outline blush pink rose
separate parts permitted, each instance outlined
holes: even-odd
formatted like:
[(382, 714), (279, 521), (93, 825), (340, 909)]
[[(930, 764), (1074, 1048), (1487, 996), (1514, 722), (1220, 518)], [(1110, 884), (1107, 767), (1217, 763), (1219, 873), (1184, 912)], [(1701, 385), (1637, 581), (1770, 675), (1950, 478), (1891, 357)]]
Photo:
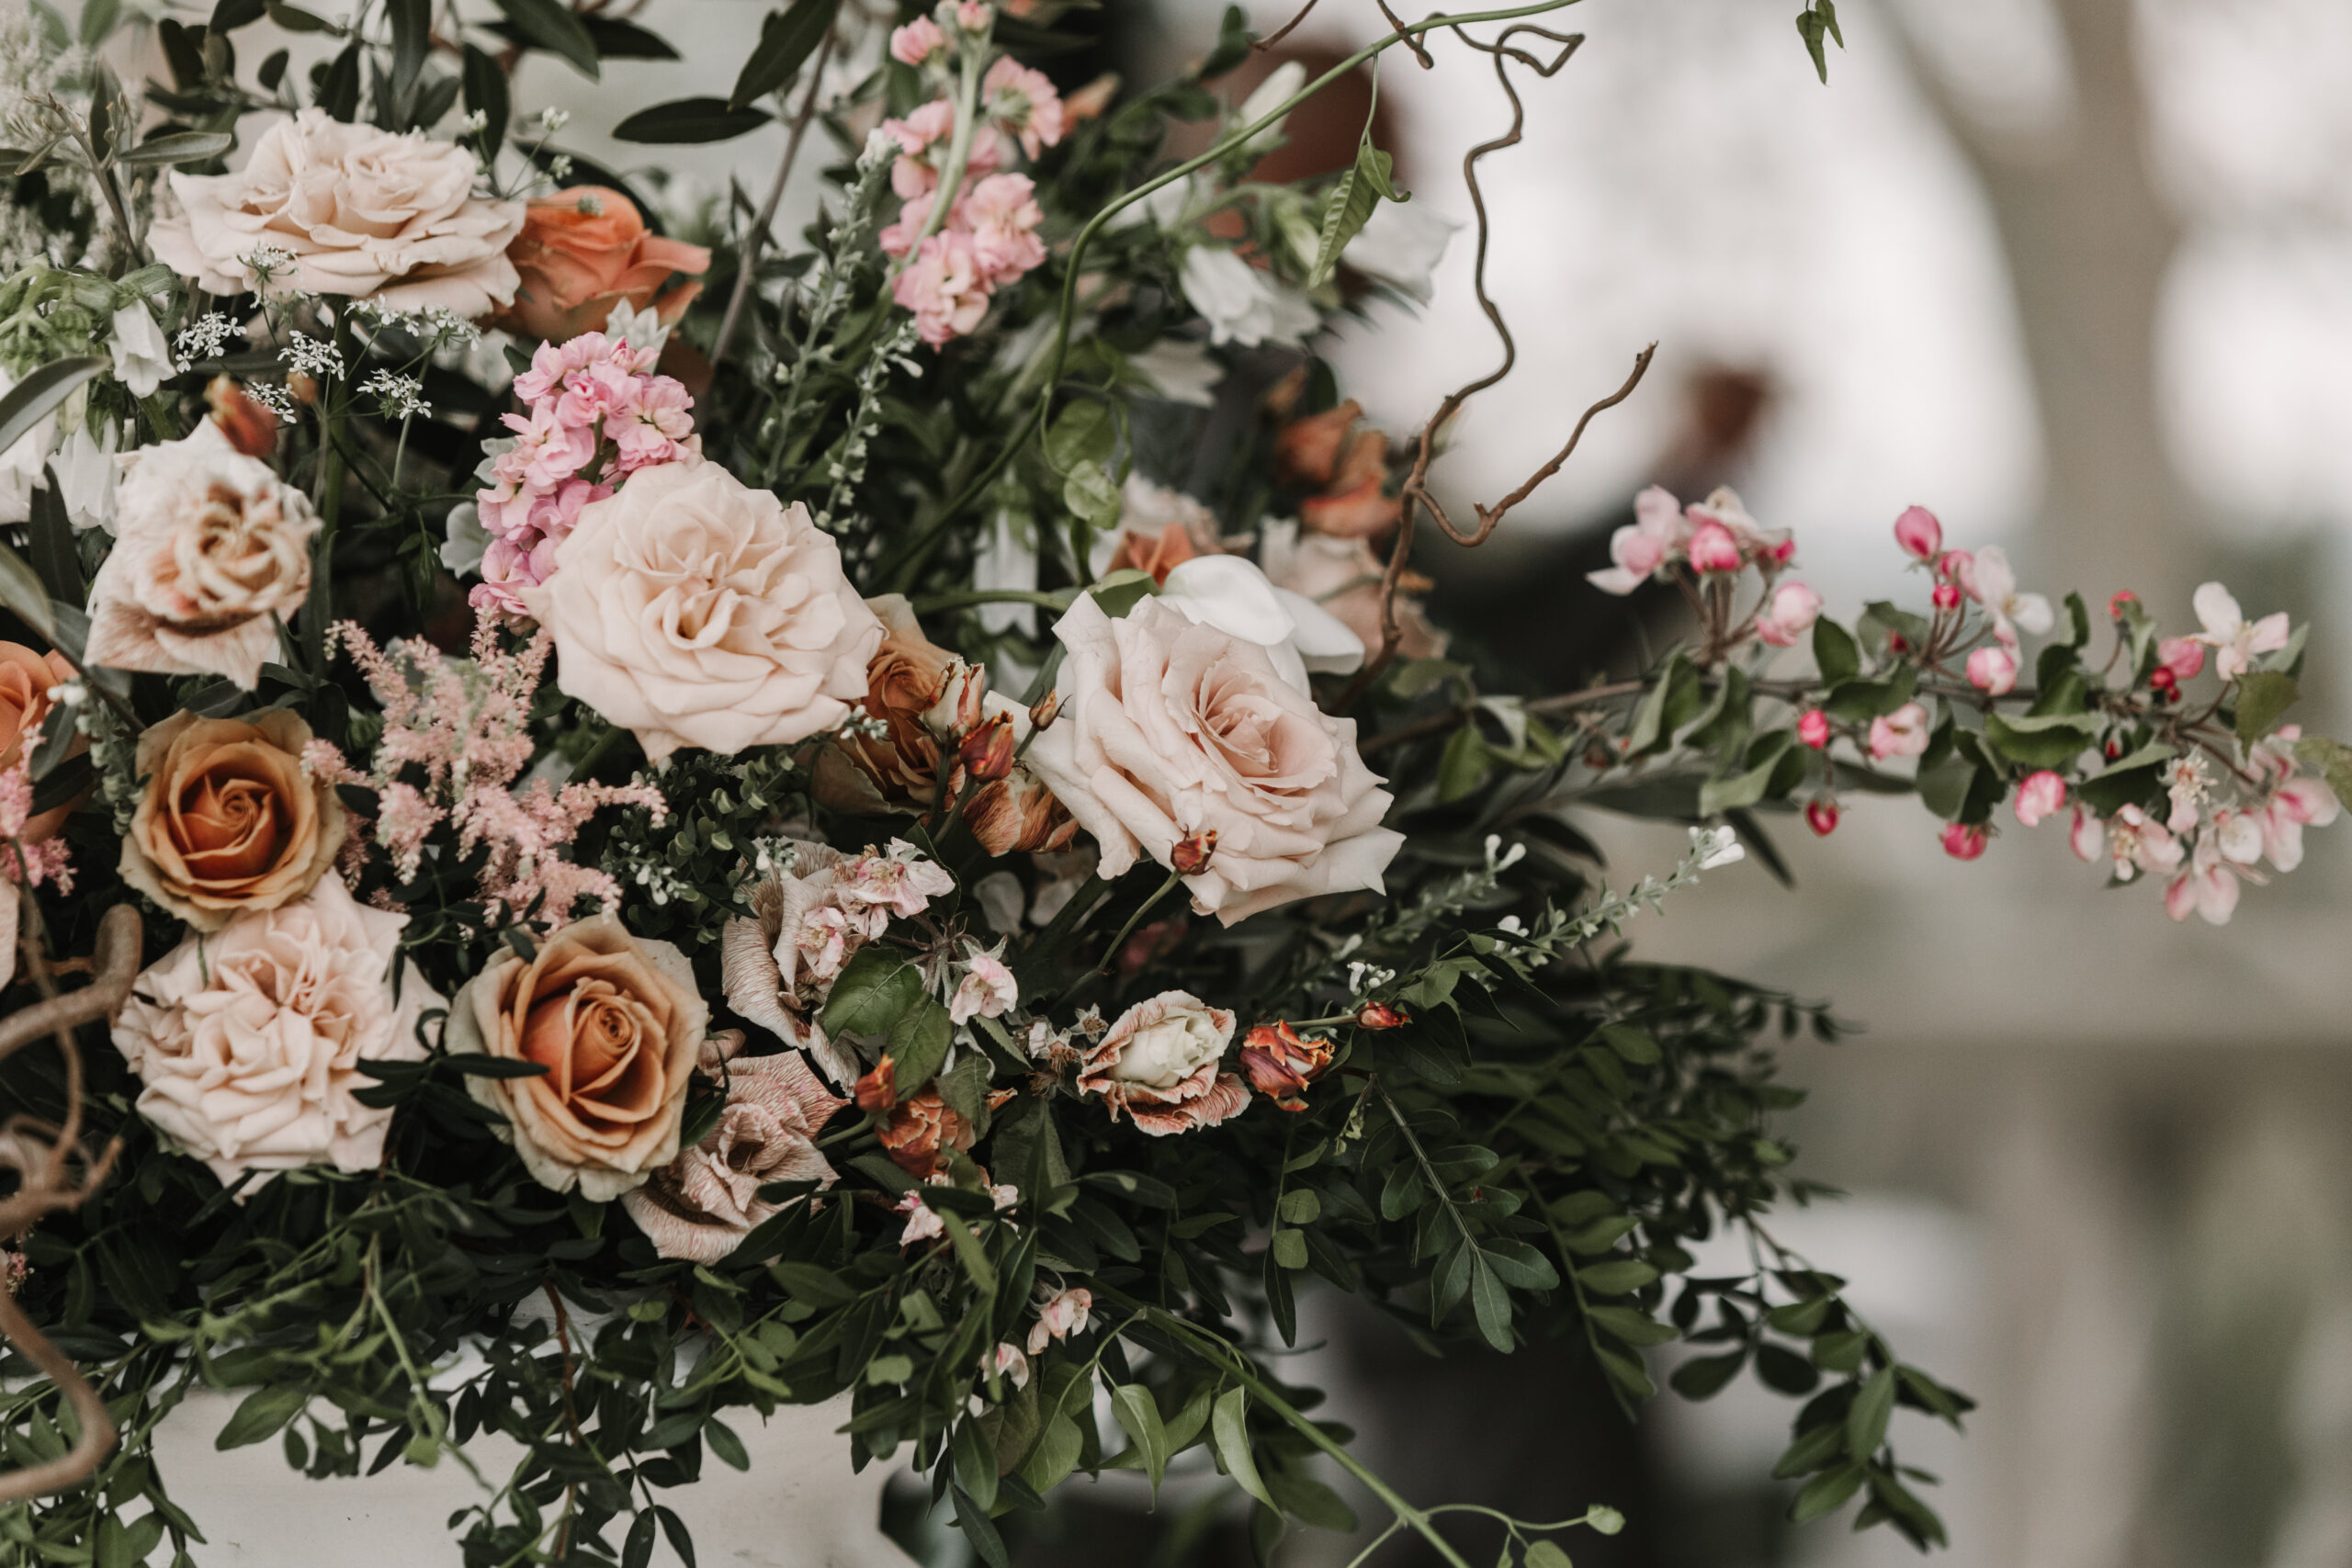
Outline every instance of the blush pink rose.
[(1101, 875), (1115, 879), (1145, 854), (1167, 867), (1178, 844), (1212, 841), (1206, 862), (1185, 877), (1195, 911), (1232, 924), (1263, 908), (1320, 894), (1382, 887), (1381, 874), (1405, 840), (1381, 824), (1391, 800), (1357, 753), (1353, 721), (1331, 718), (1278, 675), (1266, 649), (1149, 598), (1115, 622), (1089, 596), (1081, 596), (1055, 627), (1068, 652), (1057, 686), (1059, 716), (1032, 742), (1026, 761), (1101, 847)]
[[(363, 1105), (355, 1095), (377, 1082), (358, 1071), (361, 1062), (424, 1060), (428, 1051), (417, 1035), (424, 1014), (444, 1005), (397, 952), (405, 916), (357, 905), (337, 878), (329, 875), (305, 898), (270, 909), (242, 913), (210, 934), (194, 934), (141, 976), (113, 1032), (114, 1042), (144, 1084), (135, 1109), (227, 1183), (249, 1169), (266, 1173), (320, 1163), (356, 1172), (377, 1167), (393, 1111)], [(402, 969), (396, 995), (391, 970)]]
[(883, 637), (883, 626), (847, 581), (835, 541), (817, 529), (799, 502), (787, 508), (770, 491), (751, 490), (714, 463), (693, 459), (639, 470), (610, 497), (585, 505), (556, 553), (553, 581), (516, 590), (529, 611), (554, 636), (560, 689), (636, 735), (656, 761), (684, 746), (731, 755), (751, 746), (796, 742), (839, 725), (866, 691), (866, 663)]
[(270, 271), (268, 290), (374, 298), (389, 309), (413, 311), (442, 307), (466, 318), (481, 318), (514, 299), (519, 276), (504, 252), (524, 225), (525, 204), (476, 197), (477, 162), (472, 152), (415, 132), (401, 134), (337, 120), (314, 107), (273, 125), (257, 140), (243, 170), (211, 177), (174, 172), (168, 180), (177, 204), (155, 220), (150, 241), (158, 260), (210, 292), (232, 295), (266, 287), (249, 262), (258, 252), (274, 251), (291, 258)]

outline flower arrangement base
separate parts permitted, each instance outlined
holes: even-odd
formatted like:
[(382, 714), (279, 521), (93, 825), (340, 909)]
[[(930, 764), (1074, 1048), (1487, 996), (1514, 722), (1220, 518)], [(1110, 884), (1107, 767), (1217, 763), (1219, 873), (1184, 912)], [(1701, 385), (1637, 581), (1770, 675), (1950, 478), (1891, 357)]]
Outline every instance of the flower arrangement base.
[[(199, 1568), (369, 1568), (454, 1562), (457, 1553), (447, 1523), (450, 1515), (484, 1496), (462, 1466), (447, 1461), (431, 1471), (398, 1464), (372, 1477), (313, 1481), (289, 1470), (275, 1441), (221, 1452), (213, 1440), (237, 1404), (236, 1396), (198, 1392), (164, 1423), (156, 1437), (157, 1461), (209, 1539), (190, 1551)], [(891, 1470), (878, 1463), (854, 1473), (840, 1427), (851, 1415), (847, 1396), (819, 1406), (785, 1406), (770, 1422), (731, 1419), (751, 1457), (749, 1472), (737, 1472), (707, 1456), (700, 1481), (658, 1495), (692, 1530), (697, 1562), (714, 1568), (914, 1568), (911, 1561), (880, 1529), (881, 1495)], [(504, 1438), (478, 1438), (468, 1450), (486, 1475), (503, 1476), (519, 1454)], [(656, 1550), (657, 1562), (676, 1562), (664, 1544)]]

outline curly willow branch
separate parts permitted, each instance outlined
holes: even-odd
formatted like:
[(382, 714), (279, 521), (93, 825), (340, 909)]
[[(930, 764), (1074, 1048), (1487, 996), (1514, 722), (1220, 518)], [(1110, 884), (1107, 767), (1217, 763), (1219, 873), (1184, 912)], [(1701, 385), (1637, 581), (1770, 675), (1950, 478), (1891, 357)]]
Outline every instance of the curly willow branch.
[[(79, 1025), (115, 1017), (128, 998), (140, 966), (143, 934), (139, 914), (127, 904), (110, 908), (101, 921), (86, 987), (61, 995), (41, 950), (38, 913), (29, 897), (12, 887), (4, 896), (23, 898), (30, 927), (22, 944), (28, 970), (45, 998), (0, 1021), (0, 1059), (47, 1034), (58, 1044), (65, 1069), (66, 1106), (62, 1122), (51, 1123), (20, 1113), (0, 1123), (0, 1167), (18, 1175), (18, 1190), (0, 1203), (0, 1238), (15, 1239), (51, 1213), (76, 1208), (103, 1183), (121, 1148), (119, 1137), (94, 1156), (82, 1143), (83, 1087), (81, 1060), (72, 1034)], [(65, 1489), (88, 1478), (115, 1443), (117, 1432), (101, 1399), (69, 1358), (36, 1329), (9, 1293), (0, 1290), (0, 1335), (60, 1390), (78, 1418), (80, 1435), (68, 1453), (40, 1465), (0, 1472), (0, 1504)], [(77, 1159), (82, 1170), (77, 1180), (69, 1169)]]
[[(1473, 203), (1476, 233), (1473, 287), (1478, 303), (1500, 341), (1503, 355), (1496, 367), (1450, 393), (1425, 424), (1418, 438), (1414, 463), (1400, 490), (1401, 507), (1396, 537), (1382, 578), (1382, 645), (1337, 705), (1344, 708), (1373, 682), (1393, 660), (1402, 636), (1395, 607), (1413, 543), (1417, 513), (1423, 508), (1451, 540), (1467, 548), (1484, 544), (1512, 509), (1525, 501), (1573, 455), (1590, 419), (1629, 397), (1645, 374), (1657, 348), (1654, 343), (1640, 352), (1624, 384), (1584, 411), (1561, 449), (1493, 508), (1474, 502), (1479, 524), (1474, 533), (1460, 530), (1428, 487), (1429, 470), (1435, 457), (1438, 434), (1473, 397), (1502, 382), (1516, 366), (1516, 341), (1486, 284), (1491, 227), (1477, 165), (1491, 154), (1519, 144), (1523, 136), (1525, 106), (1507, 67), (1515, 61), (1547, 80), (1561, 71), (1584, 40), (1584, 35), (1557, 33), (1530, 23), (1510, 27), (1491, 43), (1481, 43), (1456, 26), (1451, 30), (1467, 48), (1491, 55), (1497, 78), (1512, 108), (1511, 123), (1504, 134), (1469, 149), (1463, 161), (1464, 180)], [(1511, 43), (1522, 32), (1560, 46), (1548, 61)]]

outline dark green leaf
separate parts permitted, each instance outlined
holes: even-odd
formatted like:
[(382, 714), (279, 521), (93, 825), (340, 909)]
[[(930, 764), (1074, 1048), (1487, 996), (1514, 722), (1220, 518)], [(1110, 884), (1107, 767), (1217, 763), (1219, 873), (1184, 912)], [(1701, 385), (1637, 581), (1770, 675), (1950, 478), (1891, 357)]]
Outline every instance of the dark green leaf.
[(1860, 649), (1852, 636), (1838, 624), (1825, 616), (1815, 621), (1812, 639), (1815, 662), (1824, 685), (1833, 685), (1854, 677), (1860, 671)]
[(761, 38), (742, 67), (728, 102), (729, 108), (739, 110), (788, 83), (820, 43), (839, 10), (840, 0), (796, 0), (786, 12), (772, 12), (763, 22)]
[(235, 138), (227, 131), (182, 131), (159, 133), (120, 154), (116, 162), (125, 167), (164, 166), (201, 161), (223, 155), (235, 145)]
[(2242, 676), (2238, 682), (2235, 708), (2235, 732), (2242, 745), (2248, 747), (2267, 737), (2299, 697), (2299, 683), (2290, 676), (2274, 671), (2254, 671)]
[(691, 97), (661, 104), (632, 114), (619, 123), (612, 133), (616, 140), (639, 143), (661, 144), (703, 143), (731, 140), (771, 121), (773, 117), (760, 108), (731, 108), (727, 100), (716, 97)]
[(931, 998), (920, 994), (920, 970), (910, 965), (898, 972), (916, 976), (917, 998), (898, 1019), (888, 1032), (884, 1048), (893, 1060), (895, 1091), (901, 1100), (922, 1090), (936, 1075), (954, 1039), (954, 1028), (946, 1009)]
[(1698, 1402), (1708, 1399), (1726, 1386), (1746, 1364), (1747, 1352), (1743, 1349), (1721, 1355), (1696, 1359), (1683, 1363), (1669, 1378), (1670, 1385), (1685, 1397)]
[(1883, 1444), (1895, 1398), (1895, 1375), (1892, 1367), (1882, 1367), (1863, 1383), (1847, 1415), (1847, 1451), (1857, 1461), (1867, 1461)]
[(599, 58), (594, 39), (571, 7), (555, 0), (493, 0), (501, 11), (536, 45), (562, 58), (593, 81), (600, 76)]
[(31, 371), (5, 394), (0, 394), (0, 452), (8, 451), (84, 383), (107, 368), (110, 362), (106, 356), (82, 356), (58, 359)]
[[(922, 970), (900, 950), (876, 942), (859, 951), (838, 977), (820, 1020), (829, 1035), (849, 1034), (872, 1035), (887, 1033), (923, 995)], [(918, 1085), (901, 1081), (909, 1093)]]
[(464, 47), (461, 68), (464, 103), (469, 112), (482, 114), (485, 123), (478, 138), (485, 154), (494, 156), (503, 144), (511, 113), (507, 78), (493, 58), (481, 49), (469, 43)]
[(1801, 1491), (1791, 1510), (1792, 1522), (1804, 1523), (1835, 1511), (1853, 1496), (1862, 1483), (1864, 1472), (1860, 1465), (1850, 1464), (1819, 1474)]

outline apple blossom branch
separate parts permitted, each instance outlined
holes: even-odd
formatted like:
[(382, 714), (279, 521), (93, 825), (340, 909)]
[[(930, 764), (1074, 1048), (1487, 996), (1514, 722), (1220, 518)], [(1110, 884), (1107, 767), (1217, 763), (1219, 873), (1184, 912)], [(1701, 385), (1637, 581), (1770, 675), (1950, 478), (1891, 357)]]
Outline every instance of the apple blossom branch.
[[(44, 953), (38, 908), (29, 897), (10, 886), (4, 896), (19, 899), (32, 919), (21, 943), (28, 973), (44, 998), (0, 1021), (0, 1059), (46, 1035), (58, 1044), (65, 1074), (63, 1116), (58, 1123), (19, 1113), (0, 1123), (0, 1168), (14, 1170), (19, 1181), (17, 1192), (0, 1202), (0, 1238), (16, 1239), (52, 1213), (78, 1208), (104, 1181), (122, 1146), (119, 1137), (94, 1154), (82, 1140), (84, 1097), (81, 1059), (73, 1036), (77, 1025), (113, 1018), (128, 999), (141, 959), (142, 922), (130, 905), (116, 905), (101, 920), (87, 986), (62, 994)], [(70, 1359), (36, 1328), (7, 1290), (0, 1290), (0, 1335), (62, 1393), (81, 1429), (68, 1452), (49, 1461), (0, 1473), (0, 1503), (61, 1491), (85, 1480), (111, 1449), (118, 1434), (103, 1402)]]

